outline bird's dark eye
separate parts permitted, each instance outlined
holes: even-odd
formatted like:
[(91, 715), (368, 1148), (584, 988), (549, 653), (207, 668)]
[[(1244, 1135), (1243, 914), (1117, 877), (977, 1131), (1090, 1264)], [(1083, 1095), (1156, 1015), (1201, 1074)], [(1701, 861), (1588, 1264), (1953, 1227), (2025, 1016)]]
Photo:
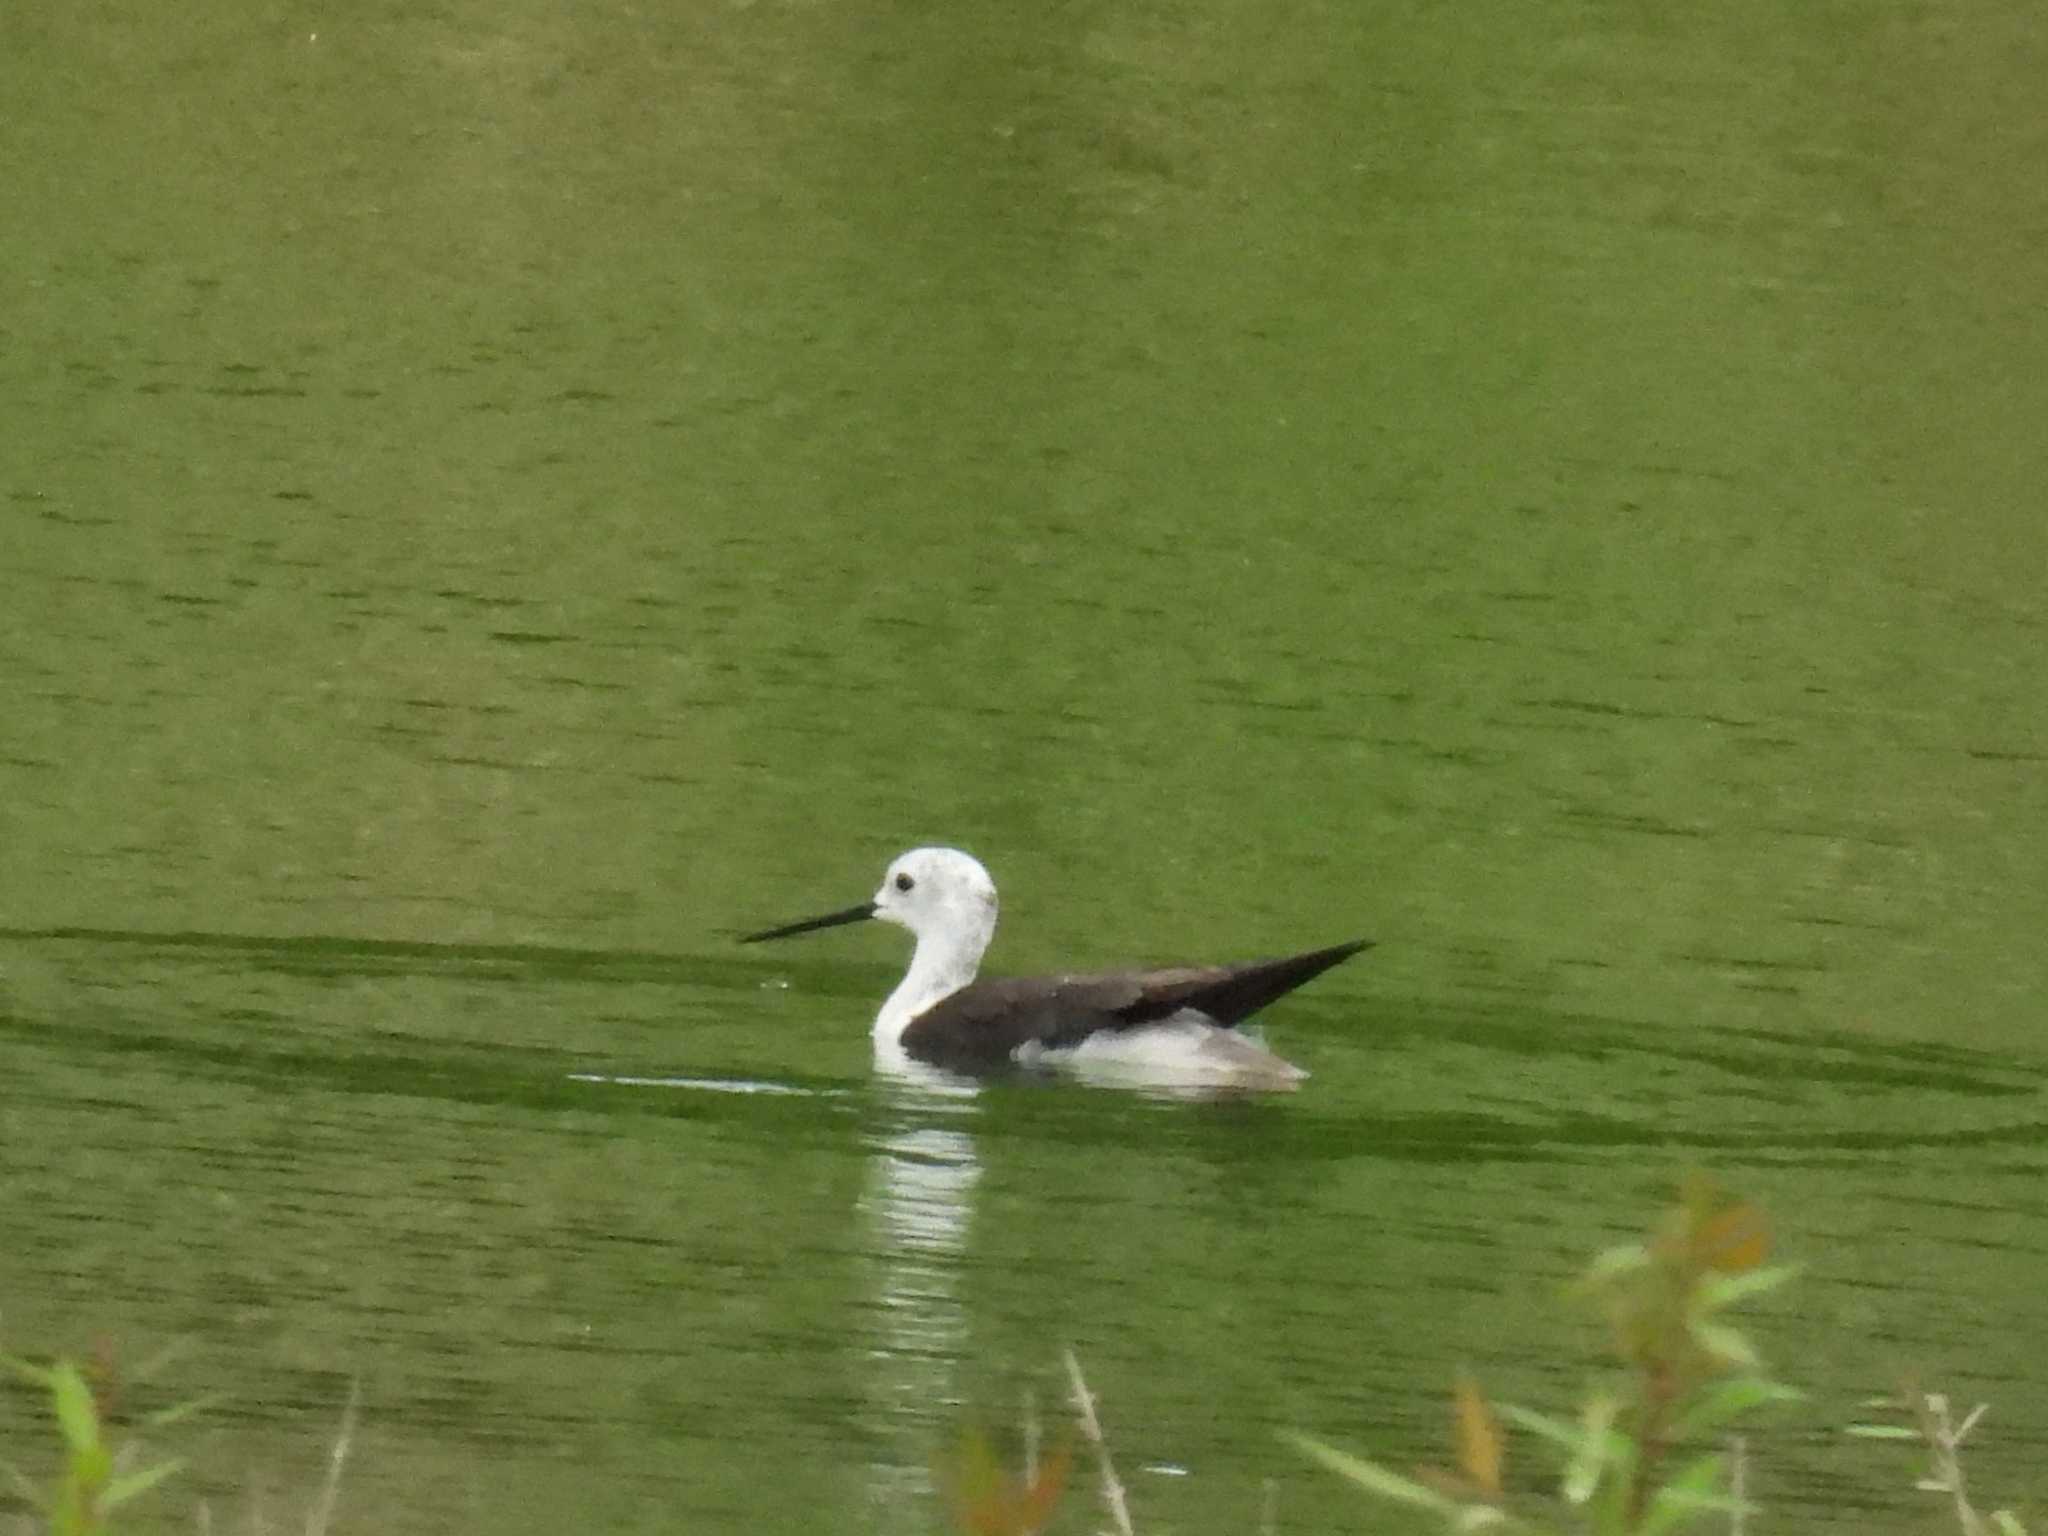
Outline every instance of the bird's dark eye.
[(906, 893), (913, 889), (915, 882), (912, 876), (907, 873), (899, 873), (895, 878), (894, 883), (896, 890)]

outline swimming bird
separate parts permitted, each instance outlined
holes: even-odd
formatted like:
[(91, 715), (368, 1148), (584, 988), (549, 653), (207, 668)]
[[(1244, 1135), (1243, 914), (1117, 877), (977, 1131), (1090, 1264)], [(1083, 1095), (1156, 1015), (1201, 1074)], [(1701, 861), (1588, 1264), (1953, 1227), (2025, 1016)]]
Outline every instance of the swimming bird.
[(977, 980), (978, 967), (995, 931), (999, 906), (994, 882), (979, 860), (953, 847), (920, 847), (891, 862), (873, 899), (842, 910), (746, 934), (740, 943), (764, 942), (871, 918), (906, 927), (917, 939), (910, 966), (873, 1021), (876, 1049), (956, 1072), (979, 1075), (1019, 1066), (1070, 1067), (1084, 1072), (1270, 1087), (1292, 1086), (1307, 1074), (1234, 1027), (1277, 998), (1370, 945), (1361, 939), (1284, 957), (1223, 965)]

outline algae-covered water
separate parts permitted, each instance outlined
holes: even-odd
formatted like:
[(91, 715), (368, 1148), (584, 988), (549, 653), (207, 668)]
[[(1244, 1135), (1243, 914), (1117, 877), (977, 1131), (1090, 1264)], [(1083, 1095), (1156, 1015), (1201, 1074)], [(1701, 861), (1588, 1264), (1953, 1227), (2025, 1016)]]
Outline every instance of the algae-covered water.
[[(1549, 7), (808, 5), (382, 8), (338, 17), (201, 2), (23, 13), (0, 24), (0, 282), (0, 1348), (177, 1355), (132, 1401), (227, 1397), (159, 1438), (191, 1461), (145, 1518), (300, 1523), (353, 1379), (362, 1392), (337, 1531), (940, 1530), (931, 1465), (970, 1423), (1012, 1434), (1027, 1390), (1052, 1415), (1071, 1343), (1098, 1393), (1143, 1529), (1244, 1532), (1337, 1530), (1366, 1518), (1356, 1496), (1275, 1439), (1294, 1426), (1404, 1465), (1440, 1454), (1452, 1379), (1561, 1408), (1582, 1387), (1598, 1337), (1555, 1282), (1634, 1229), (1689, 1166), (1763, 1203), (1803, 1278), (1758, 1309), (1765, 1353), (1809, 1398), (1751, 1441), (1757, 1495), (1792, 1528), (1918, 1529), (1905, 1463), (1832, 1433), (1906, 1371), (1991, 1403), (1973, 1470), (1992, 1499), (2040, 1492), (2048, 1117), (2048, 638), (2040, 593), (2048, 561), (2048, 132), (2039, 31), (2023, 7)], [(866, 1025), (902, 959), (900, 934), (855, 929), (744, 951), (738, 932), (864, 897), (892, 853), (931, 840), (973, 849), (1003, 886), (997, 970), (1236, 958), (1368, 935), (1378, 946), (1270, 1012), (1270, 1038), (1314, 1076), (1289, 1098), (1199, 1105), (1027, 1082), (928, 1094), (873, 1074)], [(0, 1455), (36, 1461), (34, 1404), (0, 1395)]]

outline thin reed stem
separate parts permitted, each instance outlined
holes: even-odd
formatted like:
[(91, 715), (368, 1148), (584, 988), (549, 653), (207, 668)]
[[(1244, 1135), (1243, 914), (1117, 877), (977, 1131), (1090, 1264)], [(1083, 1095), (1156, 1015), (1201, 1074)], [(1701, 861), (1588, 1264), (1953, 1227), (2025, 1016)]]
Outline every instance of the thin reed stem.
[(306, 1536), (325, 1536), (337, 1502), (342, 1472), (352, 1444), (360, 1395), (360, 1377), (353, 1377), (337, 1437), (330, 1451), (327, 1473), (318, 1499), (309, 1514), (306, 1525)]
[(1072, 1401), (1080, 1418), (1084, 1433), (1096, 1449), (1100, 1463), (1103, 1500), (1110, 1513), (1119, 1536), (1135, 1536), (1128, 1509), (1124, 1487), (1116, 1474), (1109, 1449), (1095, 1410), (1095, 1399), (1087, 1386), (1074, 1351), (1069, 1347), (1062, 1352), (1072, 1386)]

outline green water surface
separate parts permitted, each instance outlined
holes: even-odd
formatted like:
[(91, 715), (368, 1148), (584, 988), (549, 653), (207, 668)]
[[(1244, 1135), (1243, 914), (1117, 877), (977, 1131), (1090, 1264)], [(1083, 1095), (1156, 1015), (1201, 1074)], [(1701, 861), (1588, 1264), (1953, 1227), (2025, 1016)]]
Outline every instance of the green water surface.
[[(1585, 1382), (1594, 1335), (1554, 1283), (1645, 1220), (1677, 1171), (1698, 1165), (1766, 1204), (1803, 1279), (1759, 1310), (1767, 1354), (1812, 1395), (1753, 1440), (1756, 1491), (1788, 1529), (1924, 1529), (1903, 1460), (1833, 1435), (1905, 1370), (1992, 1404), (1975, 1470), (1990, 1499), (2043, 1494), (2048, 1013), (2048, 520), (2048, 35), (2024, 5), (1580, 5), (719, 3), (305, 8), (115, 2), (0, 15), (0, 1348), (184, 1352), (135, 1397), (228, 1396), (161, 1438), (192, 1461), (136, 1528), (299, 1527), (353, 1378), (363, 1397), (337, 1531), (942, 1530), (929, 1467), (964, 1425), (1057, 1416), (1064, 1343), (1087, 1363), (1144, 1530), (1250, 1532), (1274, 1489), (1281, 1531), (1361, 1529), (1378, 1514), (1273, 1438), (1290, 1425), (1406, 1463), (1441, 1454), (1447, 1384), (1468, 1365), (1501, 1395), (1562, 1406)], [(865, 897), (892, 853), (934, 839), (972, 848), (1003, 886), (998, 970), (1237, 957), (1371, 935), (1379, 945), (1270, 1013), (1272, 1041), (1315, 1075), (1289, 1099), (1202, 1105), (1026, 1083), (946, 1096), (875, 1078), (866, 1025), (902, 959), (899, 934), (852, 929), (753, 952), (735, 933)], [(32, 1403), (0, 1396), (0, 1456), (37, 1463)]]

